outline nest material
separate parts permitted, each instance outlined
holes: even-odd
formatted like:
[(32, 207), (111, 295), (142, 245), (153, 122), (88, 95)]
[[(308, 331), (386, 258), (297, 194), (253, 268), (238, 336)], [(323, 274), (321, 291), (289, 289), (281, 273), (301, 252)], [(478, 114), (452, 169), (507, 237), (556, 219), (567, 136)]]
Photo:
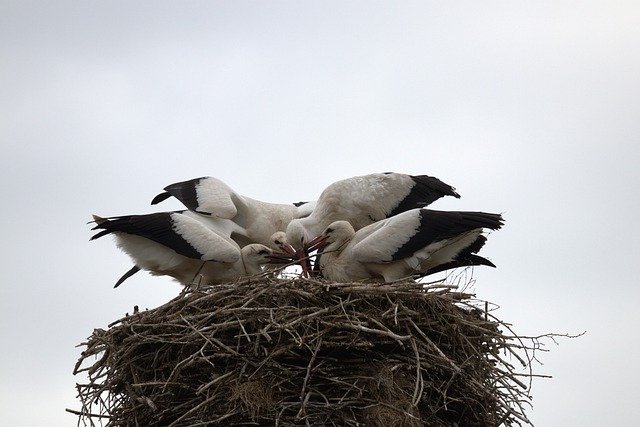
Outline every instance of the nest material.
[(113, 426), (158, 425), (270, 425), (407, 426), (498, 425), (529, 424), (522, 405), (529, 402), (525, 384), (518, 380), (515, 368), (503, 358), (507, 354), (527, 365), (529, 360), (518, 356), (518, 349), (527, 349), (517, 337), (501, 332), (507, 326), (473, 304), (472, 295), (456, 291), (441, 284), (427, 286), (412, 282), (386, 284), (332, 283), (301, 279), (260, 279), (185, 292), (159, 308), (130, 315), (112, 324), (108, 330), (96, 329), (87, 342), (73, 373), (87, 372), (89, 383), (77, 385), (82, 409), (76, 412), (81, 423)]

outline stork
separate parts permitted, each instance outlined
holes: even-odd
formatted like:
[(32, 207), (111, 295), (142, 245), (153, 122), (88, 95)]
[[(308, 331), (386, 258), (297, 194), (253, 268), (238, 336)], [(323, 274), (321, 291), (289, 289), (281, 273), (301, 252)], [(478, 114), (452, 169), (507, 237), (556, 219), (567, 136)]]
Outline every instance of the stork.
[(482, 234), (483, 229), (498, 230), (503, 224), (502, 215), (482, 212), (452, 212), (423, 209), (412, 209), (367, 226), (355, 231), (353, 226), (347, 221), (342, 220), (331, 223), (324, 232), (310, 243), (310, 250), (320, 247), (325, 248), (319, 263), (323, 276), (329, 280), (338, 281), (376, 280), (389, 282), (417, 275), (422, 276), (446, 269), (464, 265), (485, 265), (495, 267), (491, 262), (475, 254), (483, 246), (486, 239)]
[(202, 221), (214, 223), (216, 228), (223, 229), (241, 246), (251, 243), (260, 243), (264, 245), (269, 245), (271, 236), (278, 231), (284, 231), (291, 220), (304, 217), (310, 214), (315, 206), (315, 202), (303, 202), (290, 205), (264, 202), (240, 195), (219, 179), (211, 177), (201, 177), (172, 184), (164, 188), (164, 192), (159, 194), (150, 202), (153, 206), (172, 196), (178, 199), (191, 213), (192, 218)]
[(312, 212), (306, 217), (292, 220), (287, 227), (286, 232), (289, 243), (299, 251), (303, 250), (306, 244), (322, 232), (330, 223), (340, 220), (348, 221), (355, 230), (405, 211), (426, 206), (444, 196), (460, 197), (454, 188), (434, 177), (423, 175), (414, 176), (405, 174), (389, 172), (353, 177), (335, 182), (323, 190)]
[(312, 268), (309, 258), (304, 251), (298, 251), (289, 243), (285, 232), (279, 231), (272, 235), (270, 240), (271, 242), (270, 247), (276, 249), (282, 253), (286, 254), (293, 259), (297, 260), (297, 264), (301, 265), (304, 276), (311, 276)]
[(281, 256), (270, 248), (260, 244), (250, 244), (242, 248), (229, 237), (216, 233), (214, 229), (186, 215), (184, 211), (178, 211), (139, 215), (132, 215), (109, 218), (104, 218), (94, 215), (94, 219), (97, 224), (92, 230), (103, 230), (92, 236), (91, 241), (111, 233), (115, 236), (117, 245), (135, 261), (134, 267), (122, 276), (115, 285), (116, 288), (127, 279), (141, 269), (146, 270), (153, 275), (168, 275), (184, 285), (191, 283), (200, 276), (203, 283), (215, 284), (232, 281), (244, 276), (261, 273), (263, 264), (279, 261)]

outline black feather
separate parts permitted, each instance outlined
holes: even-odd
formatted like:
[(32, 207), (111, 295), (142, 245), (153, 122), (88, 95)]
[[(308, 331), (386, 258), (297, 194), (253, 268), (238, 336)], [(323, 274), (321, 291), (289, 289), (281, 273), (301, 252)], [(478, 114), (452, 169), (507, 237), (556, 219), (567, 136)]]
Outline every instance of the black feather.
[[(111, 233), (113, 231), (108, 230), (104, 230), (94, 235), (90, 238), (90, 240), (94, 240), (104, 236)], [(96, 230), (99, 226), (95, 226), (97, 227), (92, 228), (92, 230)]]
[(469, 255), (463, 259), (451, 261), (451, 262), (439, 265), (433, 268), (428, 270), (424, 275), (425, 276), (448, 270), (456, 268), (474, 266), (478, 266), (483, 265), (495, 268), (496, 266), (490, 261), (480, 256), (476, 255)]
[(171, 197), (171, 194), (167, 192), (163, 192), (154, 197), (152, 201), (151, 200), (151, 205), (155, 205)]
[(124, 281), (139, 271), (140, 269), (141, 268), (136, 265), (134, 265), (131, 269), (126, 272), (116, 283), (113, 288), (116, 288), (121, 285)]
[(165, 246), (173, 250), (179, 254), (190, 258), (201, 259), (202, 254), (200, 253), (175, 231), (173, 221), (171, 215), (178, 212), (163, 212), (144, 215), (134, 215), (112, 218), (95, 226), (93, 230), (101, 229), (103, 230), (92, 237), (91, 241), (110, 233), (117, 232), (122, 232), (143, 237)]
[(487, 241), (486, 236), (480, 235), (473, 243), (465, 248), (458, 254), (454, 260), (448, 263), (442, 264), (431, 269), (424, 274), (428, 275), (443, 271), (460, 267), (475, 266), (483, 265), (491, 267), (496, 267), (492, 262), (480, 256), (476, 255)]
[[(495, 230), (499, 229), (503, 224), (502, 216), (498, 214), (479, 212), (439, 211), (425, 209), (419, 209), (420, 223), (416, 232), (407, 242), (394, 253), (392, 260), (398, 260), (410, 256), (417, 251), (432, 243), (446, 239), (455, 237), (466, 232), (479, 228), (483, 228)], [(484, 243), (480, 243), (476, 240), (473, 244), (479, 244), (481, 248)]]
[(152, 204), (160, 202), (171, 196), (173, 196), (179, 200), (182, 204), (190, 210), (199, 212), (199, 204), (197, 196), (197, 188), (201, 180), (208, 178), (206, 176), (171, 184), (164, 188), (166, 193), (161, 193), (152, 200)]
[(468, 255), (475, 254), (479, 252), (486, 243), (487, 239), (485, 236), (481, 235), (480, 234), (474, 242), (459, 253), (456, 259), (460, 259)]
[(414, 184), (409, 193), (387, 216), (390, 217), (402, 212), (417, 208), (427, 206), (436, 200), (444, 196), (452, 196), (460, 199), (460, 196), (453, 187), (443, 182), (437, 178), (425, 175), (420, 175), (416, 176), (411, 176)]

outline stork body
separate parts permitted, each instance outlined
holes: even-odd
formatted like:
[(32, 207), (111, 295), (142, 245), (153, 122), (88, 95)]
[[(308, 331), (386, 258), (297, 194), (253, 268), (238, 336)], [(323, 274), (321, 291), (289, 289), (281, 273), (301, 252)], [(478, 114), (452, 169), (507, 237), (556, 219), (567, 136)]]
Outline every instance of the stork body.
[(320, 267), (324, 278), (336, 281), (376, 280), (388, 282), (416, 275), (424, 275), (463, 265), (485, 265), (494, 266), (491, 262), (474, 254), (483, 246), (486, 239), (482, 234), (483, 229), (498, 230), (503, 223), (501, 215), (479, 212), (449, 212), (424, 209), (413, 209), (364, 227), (356, 231), (348, 221), (337, 221), (330, 224), (312, 244), (323, 243), (324, 251), (320, 260)]
[(273, 250), (261, 244), (250, 244), (241, 249), (238, 244), (223, 234), (219, 234), (212, 228), (190, 217), (187, 212), (162, 212), (148, 215), (134, 215), (111, 218), (94, 217), (97, 223), (96, 229), (103, 230), (92, 237), (92, 241), (109, 233), (115, 236), (117, 245), (134, 260), (135, 266), (130, 270), (116, 283), (116, 287), (140, 269), (148, 271), (151, 275), (168, 275), (184, 285), (195, 282), (215, 284), (233, 281), (243, 276), (257, 274), (262, 271), (262, 265), (268, 263), (273, 254)]
[(356, 231), (368, 225), (411, 209), (423, 207), (444, 196), (460, 197), (454, 188), (436, 178), (425, 175), (415, 176), (397, 173), (376, 173), (367, 175), (354, 177), (335, 182), (326, 188), (319, 197), (313, 210), (307, 217), (293, 220), (289, 223), (286, 232), (289, 242), (298, 250), (302, 250), (305, 245), (322, 232), (332, 221), (347, 220)]
[(191, 211), (190, 216), (195, 219), (199, 216), (201, 221), (214, 223), (219, 229), (223, 229), (241, 246), (252, 243), (270, 244), (273, 233), (286, 230), (287, 225), (294, 219), (309, 215), (315, 206), (315, 202), (303, 203), (293, 205), (270, 203), (257, 200), (238, 194), (226, 184), (220, 180), (212, 177), (202, 177), (186, 181), (175, 183), (165, 187), (165, 191), (154, 198), (151, 204), (156, 204), (172, 196), (176, 198)]

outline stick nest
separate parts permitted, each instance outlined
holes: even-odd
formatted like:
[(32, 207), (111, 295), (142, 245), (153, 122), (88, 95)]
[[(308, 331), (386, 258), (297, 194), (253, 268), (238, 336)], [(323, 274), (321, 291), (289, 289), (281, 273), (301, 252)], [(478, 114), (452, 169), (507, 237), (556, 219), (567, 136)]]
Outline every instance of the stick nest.
[(129, 315), (111, 324), (108, 330), (96, 329), (83, 345), (84, 349), (73, 374), (84, 372), (89, 382), (77, 386), (82, 409), (76, 412), (80, 424), (116, 426), (270, 425), (405, 426), (502, 425), (529, 424), (522, 407), (530, 402), (526, 385), (520, 381), (515, 368), (505, 359), (518, 361), (528, 367), (531, 359), (521, 355), (531, 349), (517, 336), (502, 333), (509, 328), (480, 307), (471, 294), (456, 291), (450, 286), (406, 282), (389, 284), (333, 283), (307, 279), (260, 279), (187, 291), (158, 308)]

